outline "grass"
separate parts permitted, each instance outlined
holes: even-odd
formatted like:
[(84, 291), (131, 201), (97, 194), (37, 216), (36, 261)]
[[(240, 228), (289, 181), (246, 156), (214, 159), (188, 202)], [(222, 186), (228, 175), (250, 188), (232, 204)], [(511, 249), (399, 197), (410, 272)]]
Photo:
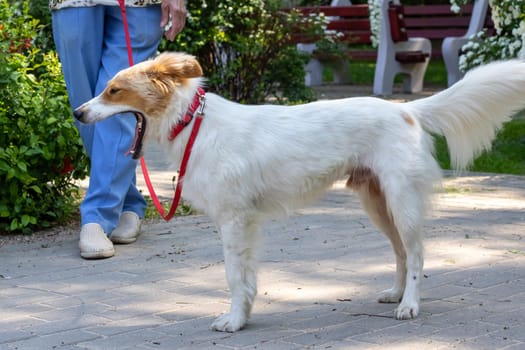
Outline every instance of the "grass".
[[(146, 199), (147, 205), (144, 217), (147, 219), (160, 219), (162, 218), (160, 214), (152, 201), (150, 196), (143, 196)], [(190, 205), (186, 204), (181, 197), (181, 201), (178, 206), (175, 212), (174, 216), (184, 216), (191, 215), (196, 213), (194, 209)], [(172, 204), (172, 200), (159, 200), (162, 206), (165, 214), (167, 215), (170, 209)]]
[[(352, 84), (359, 85), (372, 85), (375, 71), (375, 61), (349, 61), (350, 70), (350, 80)], [(424, 82), (429, 84), (446, 86), (446, 69), (444, 63), (441, 61), (431, 61), (426, 72)], [(323, 79), (326, 81), (331, 81), (333, 76), (331, 71), (328, 67), (323, 73)], [(403, 78), (399, 75), (394, 82), (401, 83)]]
[[(478, 172), (501, 173), (520, 175), (525, 175), (525, 112), (521, 112), (509, 122), (499, 131), (490, 151), (482, 153), (473, 163), (469, 170)], [(436, 155), (441, 167), (445, 169), (450, 169), (450, 159), (447, 148), (446, 142), (443, 137), (436, 137)]]

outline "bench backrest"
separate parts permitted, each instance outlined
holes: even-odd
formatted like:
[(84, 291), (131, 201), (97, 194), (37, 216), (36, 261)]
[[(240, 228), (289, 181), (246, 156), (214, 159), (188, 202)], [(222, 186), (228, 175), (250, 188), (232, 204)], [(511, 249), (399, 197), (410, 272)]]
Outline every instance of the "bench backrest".
[[(470, 21), (473, 9), (473, 5), (466, 5), (461, 7), (461, 12), (457, 14), (452, 13), (450, 9), (450, 5), (402, 5), (404, 14), (404, 17), (402, 21), (393, 22), (394, 17), (389, 17), (391, 22), (392, 38), (402, 36), (401, 32), (405, 32), (408, 37), (423, 37), (432, 40), (440, 40), (449, 37), (454, 37), (463, 36), (467, 31)], [(491, 28), (492, 24), (490, 14), (486, 18), (485, 27)]]
[[(370, 40), (371, 33), (368, 6), (367, 4), (357, 4), (359, 5), (339, 6), (323, 6), (301, 7), (297, 7), (296, 10), (300, 11), (304, 16), (308, 16), (314, 14), (322, 13), (329, 18), (327, 29), (336, 31), (342, 34), (342, 39), (348, 42), (358, 44), (371, 44), (371, 38)], [(308, 35), (297, 34), (294, 39), (295, 42), (310, 42), (315, 41), (319, 38), (308, 38)]]

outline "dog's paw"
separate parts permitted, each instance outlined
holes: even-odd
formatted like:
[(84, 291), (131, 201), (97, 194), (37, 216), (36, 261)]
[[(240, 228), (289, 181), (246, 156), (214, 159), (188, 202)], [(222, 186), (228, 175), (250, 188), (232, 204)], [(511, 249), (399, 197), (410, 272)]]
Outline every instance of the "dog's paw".
[(398, 289), (393, 288), (382, 291), (379, 295), (378, 300), (379, 303), (398, 303), (402, 300), (403, 291)]
[(419, 307), (418, 303), (408, 303), (402, 302), (399, 306), (395, 311), (395, 318), (399, 320), (403, 320), (416, 318), (418, 315), (419, 311)]
[(210, 328), (215, 331), (228, 332), (235, 332), (243, 328), (246, 322), (244, 318), (232, 316), (232, 313), (225, 313), (218, 317), (212, 324)]

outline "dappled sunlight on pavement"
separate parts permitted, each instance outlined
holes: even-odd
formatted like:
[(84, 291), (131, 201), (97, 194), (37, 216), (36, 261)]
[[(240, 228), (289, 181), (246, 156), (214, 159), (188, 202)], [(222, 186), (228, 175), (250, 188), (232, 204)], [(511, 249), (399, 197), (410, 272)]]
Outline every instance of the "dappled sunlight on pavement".
[(525, 255), (524, 232), (525, 178), (469, 174), (463, 178), (446, 178), (442, 184), (445, 190), (434, 195), (434, 208), (425, 227), (426, 258), (420, 316), (415, 320), (397, 321), (392, 317), (395, 304), (378, 304), (376, 299), (379, 292), (391, 286), (395, 271), (394, 259), (388, 242), (371, 224), (361, 208), (356, 197), (338, 183), (316, 204), (300, 210), (286, 220), (269, 222), (264, 229), (265, 243), (261, 258), (258, 295), (251, 320), (245, 330), (235, 334), (216, 333), (207, 329), (215, 316), (228, 309), (229, 295), (224, 277), (222, 250), (216, 229), (205, 216), (178, 217), (169, 223), (155, 221), (146, 223), (137, 244), (117, 246), (117, 256), (108, 260), (86, 261), (78, 257), (77, 236), (67, 237), (44, 247), (42, 243), (5, 245), (0, 248), (2, 258), (0, 298), (0, 348), (5, 349), (44, 349), (63, 346), (73, 349), (176, 349), (180, 348), (275, 349), (327, 348), (334, 349), (389, 349), (413, 348), (421, 349), (517, 349), (525, 347), (523, 327), (525, 323)]

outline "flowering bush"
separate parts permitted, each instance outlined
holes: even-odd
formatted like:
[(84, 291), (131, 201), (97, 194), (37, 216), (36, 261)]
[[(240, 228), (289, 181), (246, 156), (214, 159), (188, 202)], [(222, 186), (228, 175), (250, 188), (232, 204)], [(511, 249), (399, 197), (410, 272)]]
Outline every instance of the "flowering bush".
[[(525, 58), (525, 1), (521, 0), (488, 0), (492, 10), (492, 18), (496, 32), (494, 36), (488, 36), (486, 31), (482, 31), (471, 37), (469, 42), (462, 48), (464, 52), (460, 59), (459, 66), (462, 71), (466, 71), (474, 67), (490, 61), (501, 59), (520, 58)], [(377, 46), (380, 29), (380, 0), (368, 0), (372, 35), (371, 39), (374, 46)], [(472, 0), (450, 0), (452, 12), (459, 12), (462, 5), (472, 2)]]
[[(470, 40), (463, 48), (464, 53), (460, 58), (460, 70), (466, 71), (483, 63), (499, 59), (521, 58), (525, 58), (525, 2), (522, 0), (488, 0), (492, 10), (492, 18), (496, 33), (494, 36), (487, 36), (486, 31), (480, 32), (473, 36)], [(452, 10), (457, 10), (459, 6), (469, 1), (465, 0), (451, 0)]]

